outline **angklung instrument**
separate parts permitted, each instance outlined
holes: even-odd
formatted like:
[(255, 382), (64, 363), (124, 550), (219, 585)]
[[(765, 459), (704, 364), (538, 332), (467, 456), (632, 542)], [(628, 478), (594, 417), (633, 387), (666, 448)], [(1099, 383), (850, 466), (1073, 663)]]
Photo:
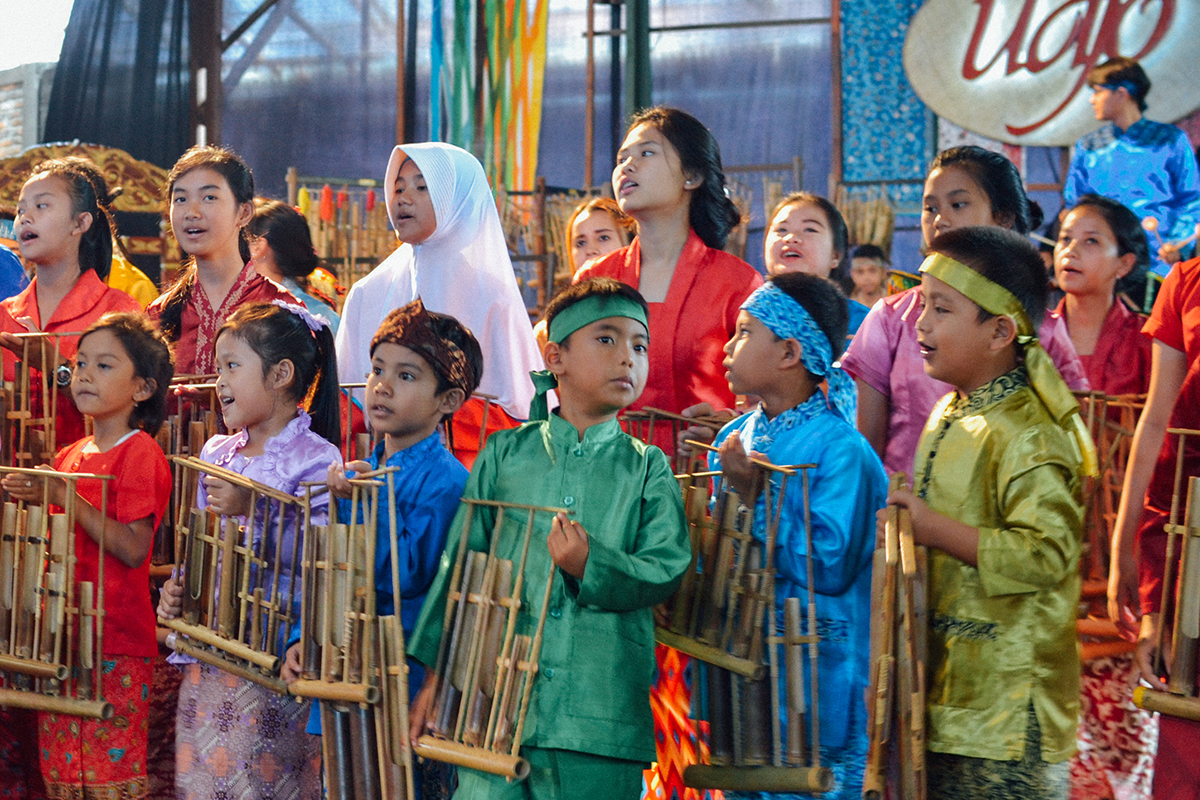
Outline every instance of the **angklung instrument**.
[[(619, 421), (626, 433), (647, 444), (655, 444), (655, 432), (665, 426), (669, 430), (670, 442), (675, 443), (680, 433), (694, 426), (708, 427), (715, 433), (729, 422), (729, 418), (717, 416), (704, 416), (690, 417), (648, 406), (634, 410), (627, 410), (620, 415)], [(691, 470), (688, 457), (676, 453), (672, 461), (674, 470), (679, 473)]]
[[(889, 775), (897, 778), (888, 796), (903, 800), (923, 800), (926, 795), (925, 746), (926, 582), (925, 548), (914, 544), (909, 511), (904, 506), (888, 505), (884, 547), (875, 549), (872, 583), (871, 673), (868, 694), (868, 751), (863, 783), (863, 798), (877, 800), (884, 797)], [(906, 478), (901, 474), (891, 478), (890, 492), (906, 487)]]
[(0, 396), (0, 409), (3, 413), (3, 429), (0, 433), (0, 464), (22, 467), (31, 467), (46, 463), (57, 450), (56, 427), (55, 417), (58, 393), (69, 392), (69, 388), (60, 387), (53, 371), (48, 372), (35, 370), (30, 367), (30, 360), (36, 355), (42, 363), (59, 364), (62, 337), (79, 337), (81, 332), (57, 333), (52, 334), (33, 332), (13, 334), (21, 342), (22, 352), (18, 356), (0, 348), (0, 368), (6, 359), (15, 359), (13, 381), (4, 383)]
[[(386, 468), (351, 478), (350, 513), (347, 520), (338, 520), (332, 503), (329, 525), (310, 527), (303, 544), (303, 592), (300, 628), (301, 677), (287, 687), (294, 696), (319, 700), (326, 796), (331, 800), (404, 800), (415, 797), (408, 720), (408, 677), (403, 629), (400, 621), (398, 524), (394, 486), (394, 468)], [(388, 524), (392, 586), (395, 605), (393, 614), (379, 616), (376, 601), (376, 551), (381, 517)]]
[[(527, 593), (526, 563), (534, 531), (539, 530), (539, 545), (549, 533), (551, 521), (545, 516), (571, 512), (566, 509), (464, 498), (463, 527), (453, 563), (436, 666), (437, 684), (430, 716), (433, 732), (419, 737), (413, 749), (420, 756), (519, 780), (528, 776), (530, 765), (519, 753), (538, 664), (546, 617), (557, 567), (552, 564), (543, 585), (531, 583)], [(476, 514), (494, 514), (487, 553), (467, 548)], [(499, 557), (501, 539), (517, 535), (518, 541), (506, 542), (505, 551), (517, 556), (512, 560)], [(532, 605), (523, 598), (540, 591), (540, 605)], [(524, 525), (506, 526), (509, 517), (524, 518)]]
[[(1174, 489), (1168, 524), (1164, 527), (1167, 533), (1166, 555), (1161, 602), (1161, 616), (1154, 658), (1156, 673), (1163, 674), (1165, 622), (1168, 615), (1172, 618), (1169, 676), (1162, 692), (1139, 685), (1134, 691), (1133, 702), (1140, 708), (1200, 722), (1200, 698), (1195, 697), (1197, 690), (1197, 654), (1200, 643), (1200, 476), (1186, 477), (1187, 492), (1183, 523), (1179, 525), (1180, 499), (1183, 495), (1185, 454), (1189, 438), (1200, 437), (1200, 430), (1169, 428), (1168, 435), (1178, 436)], [(1177, 559), (1179, 564), (1177, 581), (1174, 574)]]
[[(762, 496), (762, 536), (754, 536), (758, 504), (747, 507), (718, 472), (698, 472), (680, 475), (693, 554), (692, 562), (675, 594), (657, 612), (656, 640), (698, 659), (695, 712), (709, 727), (709, 763), (687, 766), (683, 775), (685, 786), (698, 789), (820, 793), (832, 789), (832, 772), (821, 765), (818, 713), (818, 641), (808, 505), (808, 470), (815, 465), (779, 466), (754, 458), (755, 494)], [(806, 611), (798, 597), (784, 600), (781, 630), (776, 611), (774, 558), (788, 480), (800, 475), (808, 560)], [(695, 449), (715, 450), (709, 444), (688, 442)], [(781, 722), (786, 709), (787, 727)]]
[(295, 497), (252, 480), (240, 474), (191, 456), (174, 458), (183, 496), (195, 498), (203, 476), (213, 476), (248, 491), (250, 514), (244, 519), (216, 514), (210, 509), (181, 504), (176, 522), (176, 552), (181, 554), (179, 578), (183, 586), (182, 617), (158, 621), (174, 632), (174, 650), (280, 693), (288, 691), (278, 675), (287, 641), (300, 610), (300, 561), (304, 532), (310, 526), (311, 496)]
[[(215, 375), (200, 375), (184, 376), (176, 375), (172, 379), (168, 414), (157, 436), (158, 443), (169, 460), (177, 456), (199, 456), (205, 443), (219, 432)], [(175, 549), (176, 539), (175, 523), (181, 507), (190, 507), (195, 500), (194, 487), (191, 496), (184, 493), (185, 483), (180, 466), (176, 465), (169, 508), (156, 532), (152, 551), (151, 576), (156, 579), (166, 579), (174, 569), (179, 555)]]
[(76, 488), (80, 480), (101, 480), (100, 514), (107, 517), (109, 476), (4, 467), (0, 473), (15, 473), (49, 479), (62, 479), (66, 484), (66, 504), (61, 513), (48, 513), (48, 489), (40, 505), (7, 501), (0, 512), (0, 705), (95, 719), (111, 719), (115, 709), (104, 700), (102, 658), (104, 649), (106, 532), (100, 531), (96, 580), (76, 583)]

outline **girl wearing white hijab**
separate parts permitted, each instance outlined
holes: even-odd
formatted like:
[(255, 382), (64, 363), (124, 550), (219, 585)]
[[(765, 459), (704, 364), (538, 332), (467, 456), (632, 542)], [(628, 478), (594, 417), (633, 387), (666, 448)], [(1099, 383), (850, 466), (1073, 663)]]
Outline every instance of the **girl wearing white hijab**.
[[(534, 391), (528, 372), (542, 368), (529, 317), (515, 279), (496, 205), (481, 164), (467, 151), (448, 144), (434, 142), (395, 146), (387, 166), (384, 191), (390, 220), (402, 245), (383, 262), (352, 286), (346, 299), (336, 342), (339, 378), (346, 383), (363, 381), (370, 368), (369, 344), (386, 313), (420, 297), (428, 310), (452, 315), (472, 331), (484, 352), (484, 371), (479, 391), (499, 398), (489, 412), (488, 430), (512, 426), (527, 418)], [(476, 450), (481, 403), (474, 399), (455, 415), (455, 451)]]

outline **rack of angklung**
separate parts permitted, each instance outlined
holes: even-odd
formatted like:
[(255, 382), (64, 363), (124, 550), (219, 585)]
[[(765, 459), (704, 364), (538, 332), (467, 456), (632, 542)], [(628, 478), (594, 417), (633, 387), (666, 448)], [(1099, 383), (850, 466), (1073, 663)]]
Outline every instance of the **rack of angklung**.
[(77, 563), (75, 530), (76, 488), (80, 480), (101, 480), (100, 513), (106, 517), (109, 476), (4, 467), (0, 474), (15, 473), (46, 479), (60, 479), (66, 483), (66, 505), (62, 513), (46, 513), (49, 492), (45, 490), (41, 506), (7, 501), (0, 512), (0, 705), (99, 719), (110, 719), (115, 709), (104, 700), (102, 663), (104, 627), (105, 534), (100, 532), (95, 581), (76, 582)]
[[(692, 427), (698, 426), (710, 428), (715, 435), (730, 419), (718, 416), (706, 416), (688, 417), (675, 413), (652, 407), (645, 407), (635, 410), (628, 410), (622, 413), (619, 420), (624, 430), (630, 435), (646, 444), (655, 444), (655, 432), (664, 427), (668, 429), (672, 446), (677, 441), (680, 433)], [(672, 464), (677, 473), (689, 470), (688, 458), (677, 455)]]
[[(896, 776), (896, 784), (888, 795), (902, 800), (922, 800), (925, 796), (925, 644), (926, 640), (925, 547), (915, 546), (908, 509), (895, 505), (888, 505), (884, 547), (875, 549), (872, 582), (870, 686), (868, 692), (868, 750), (862, 797), (877, 800), (884, 797), (889, 774)], [(903, 475), (892, 476), (890, 489), (905, 488), (906, 481)]]
[[(683, 774), (685, 785), (699, 789), (783, 792), (824, 792), (832, 788), (832, 772), (821, 766), (817, 699), (818, 677), (815, 593), (808, 589), (806, 620), (798, 597), (785, 600), (782, 632), (775, 621), (775, 552), (788, 481), (800, 475), (805, 532), (812, 526), (808, 513), (808, 470), (815, 465), (779, 466), (755, 458), (755, 495), (762, 495), (762, 537), (753, 535), (758, 505), (746, 506), (717, 471), (680, 475), (693, 554), (692, 562), (674, 596), (659, 609), (656, 640), (704, 662), (696, 676), (698, 698), (692, 705), (709, 723), (709, 764), (689, 765)], [(807, 654), (811, 694), (806, 695), (804, 659)], [(812, 549), (808, 544), (809, 588), (812, 584)], [(787, 711), (788, 729), (781, 728), (781, 713)], [(694, 448), (712, 450), (707, 444), (688, 442)]]
[[(420, 737), (414, 747), (416, 755), (521, 780), (529, 774), (529, 763), (519, 755), (533, 684), (536, 677), (545, 621), (556, 568), (552, 565), (542, 584), (531, 584), (531, 597), (540, 597), (540, 605), (530, 606), (525, 599), (526, 563), (535, 528), (540, 529), (539, 547), (548, 535), (553, 515), (572, 513), (565, 509), (464, 498), (463, 524), (451, 575), (436, 666), (439, 679), (430, 718), (434, 732)], [(494, 515), (487, 552), (467, 549), (475, 515)], [(506, 535), (506, 521), (509, 515), (525, 519), (515, 532)], [(539, 514), (543, 515), (543, 525), (535, 524)]]
[[(215, 375), (175, 375), (171, 382), (172, 389), (168, 403), (169, 412), (157, 436), (157, 440), (167, 458), (199, 456), (205, 443), (219, 432), (219, 413), (217, 409)], [(184, 495), (183, 468), (175, 464), (173, 486), (169, 508), (156, 532), (152, 553), (151, 578), (165, 579), (173, 570), (177, 560), (175, 525), (180, 508), (192, 506), (196, 494)]]
[(310, 501), (279, 491), (194, 456), (174, 458), (183, 498), (196, 498), (201, 479), (210, 475), (249, 492), (248, 513), (244, 521), (184, 502), (180, 505), (176, 522), (176, 552), (181, 553), (179, 576), (183, 586), (182, 617), (160, 620), (160, 624), (175, 632), (174, 650), (283, 694), (288, 690), (278, 675), (286, 644), (300, 609), (299, 575), (302, 539), (310, 519)]
[[(1185, 454), (1189, 439), (1200, 436), (1200, 430), (1169, 428), (1168, 435), (1178, 436), (1174, 489), (1168, 525), (1166, 555), (1161, 603), (1161, 616), (1154, 656), (1154, 666), (1157, 674), (1163, 674), (1165, 621), (1169, 614), (1172, 618), (1169, 678), (1164, 691), (1156, 691), (1139, 685), (1134, 692), (1134, 704), (1144, 709), (1200, 722), (1200, 699), (1195, 696), (1197, 692), (1197, 654), (1200, 643), (1200, 476), (1187, 477), (1187, 496), (1183, 524), (1179, 524), (1179, 503), (1183, 490)], [(1174, 575), (1177, 546), (1179, 564), (1178, 581)], [(1179, 536), (1183, 541), (1177, 545)]]
[(338, 520), (331, 498), (329, 525), (309, 527), (303, 543), (303, 594), (300, 628), (301, 678), (287, 687), (294, 696), (319, 699), (326, 796), (332, 800), (401, 800), (414, 797), (408, 718), (408, 679), (398, 591), (394, 592), (396, 607), (391, 615), (379, 616), (376, 604), (376, 552), (381, 515), (388, 525), (392, 586), (400, 587), (394, 478), (395, 467), (362, 474), (351, 479), (350, 517)]
[(66, 333), (24, 333), (12, 334), (21, 341), (22, 351), (20, 356), (0, 348), (0, 372), (7, 361), (14, 361), (13, 382), (4, 382), (0, 398), (4, 422), (0, 437), (0, 464), (29, 467), (48, 462), (57, 449), (55, 418), (59, 392), (69, 392), (69, 388), (59, 387), (53, 372), (34, 369), (30, 363), (58, 364), (60, 360), (61, 337), (79, 337), (79, 332)]

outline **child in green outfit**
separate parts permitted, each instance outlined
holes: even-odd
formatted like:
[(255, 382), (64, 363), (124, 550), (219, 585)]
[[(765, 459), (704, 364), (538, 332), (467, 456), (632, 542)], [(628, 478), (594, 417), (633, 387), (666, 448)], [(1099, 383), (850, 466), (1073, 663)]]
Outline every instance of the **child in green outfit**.
[(1094, 447), (1078, 416), (1078, 405), (1037, 340), (1032, 320), (1042, 320), (1046, 298), (1044, 269), (1037, 251), (1022, 236), (997, 228), (961, 228), (937, 236), (921, 269), (923, 310), (916, 326), (927, 375), (956, 387), (934, 409), (922, 433), (915, 463), (915, 492), (892, 491), (889, 502), (910, 508), (914, 539), (928, 548), (929, 611), (927, 725), (929, 798), (1067, 798), (1068, 759), (1074, 751), (1079, 705), (1079, 660), (1074, 620), (1080, 589), (1078, 562), (1082, 539), (1081, 472), (1094, 473)]
[[(624, 434), (615, 416), (641, 394), (647, 379), (649, 341), (646, 304), (636, 290), (607, 278), (577, 283), (556, 298), (547, 311), (549, 340), (543, 352), (548, 372), (534, 374), (539, 389), (530, 423), (491, 435), (468, 480), (463, 497), (573, 509), (574, 516), (558, 514), (545, 544), (531, 543), (526, 568), (527, 576), (545, 575), (556, 566), (522, 750), (532, 769), (528, 780), (518, 783), (469, 769), (460, 769), (458, 798), (594, 798), (601, 789), (604, 797), (636, 799), (641, 793), (642, 770), (655, 756), (649, 689), (654, 669), (653, 607), (670, 596), (687, 568), (691, 556), (680, 492), (665, 454)], [(408, 655), (432, 668), (437, 656), (450, 573), (464, 514), (460, 509), (433, 586), (409, 644)], [(412, 738), (422, 734), (439, 678), (431, 671), (411, 710)], [(473, 515), (469, 548), (487, 550), (495, 518), (482, 506)], [(521, 602), (535, 619), (542, 606), (541, 580), (526, 580)], [(504, 534), (497, 556), (509, 559), (521, 537)], [(546, 415), (544, 394), (555, 387), (561, 406)]]

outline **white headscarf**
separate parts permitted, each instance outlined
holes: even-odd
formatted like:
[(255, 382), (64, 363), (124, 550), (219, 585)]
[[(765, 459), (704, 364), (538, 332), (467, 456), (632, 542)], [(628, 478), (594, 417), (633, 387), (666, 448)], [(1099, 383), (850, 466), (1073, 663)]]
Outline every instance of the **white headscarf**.
[(385, 176), (384, 198), (390, 217), (395, 180), (406, 157), (413, 160), (423, 175), (435, 213), (436, 229), (425, 241), (415, 245), (404, 244), (349, 290), (336, 340), (340, 379), (344, 382), (362, 382), (370, 367), (369, 343), (386, 314), (420, 296), (428, 310), (452, 315), (469, 328), (481, 345), (484, 358), (483, 378), (478, 391), (496, 396), (508, 415), (526, 420), (534, 390), (528, 372), (543, 368), (530, 320), (516, 283), (494, 197), (480, 162), (467, 151), (449, 144), (433, 142), (396, 146), (392, 152)]

